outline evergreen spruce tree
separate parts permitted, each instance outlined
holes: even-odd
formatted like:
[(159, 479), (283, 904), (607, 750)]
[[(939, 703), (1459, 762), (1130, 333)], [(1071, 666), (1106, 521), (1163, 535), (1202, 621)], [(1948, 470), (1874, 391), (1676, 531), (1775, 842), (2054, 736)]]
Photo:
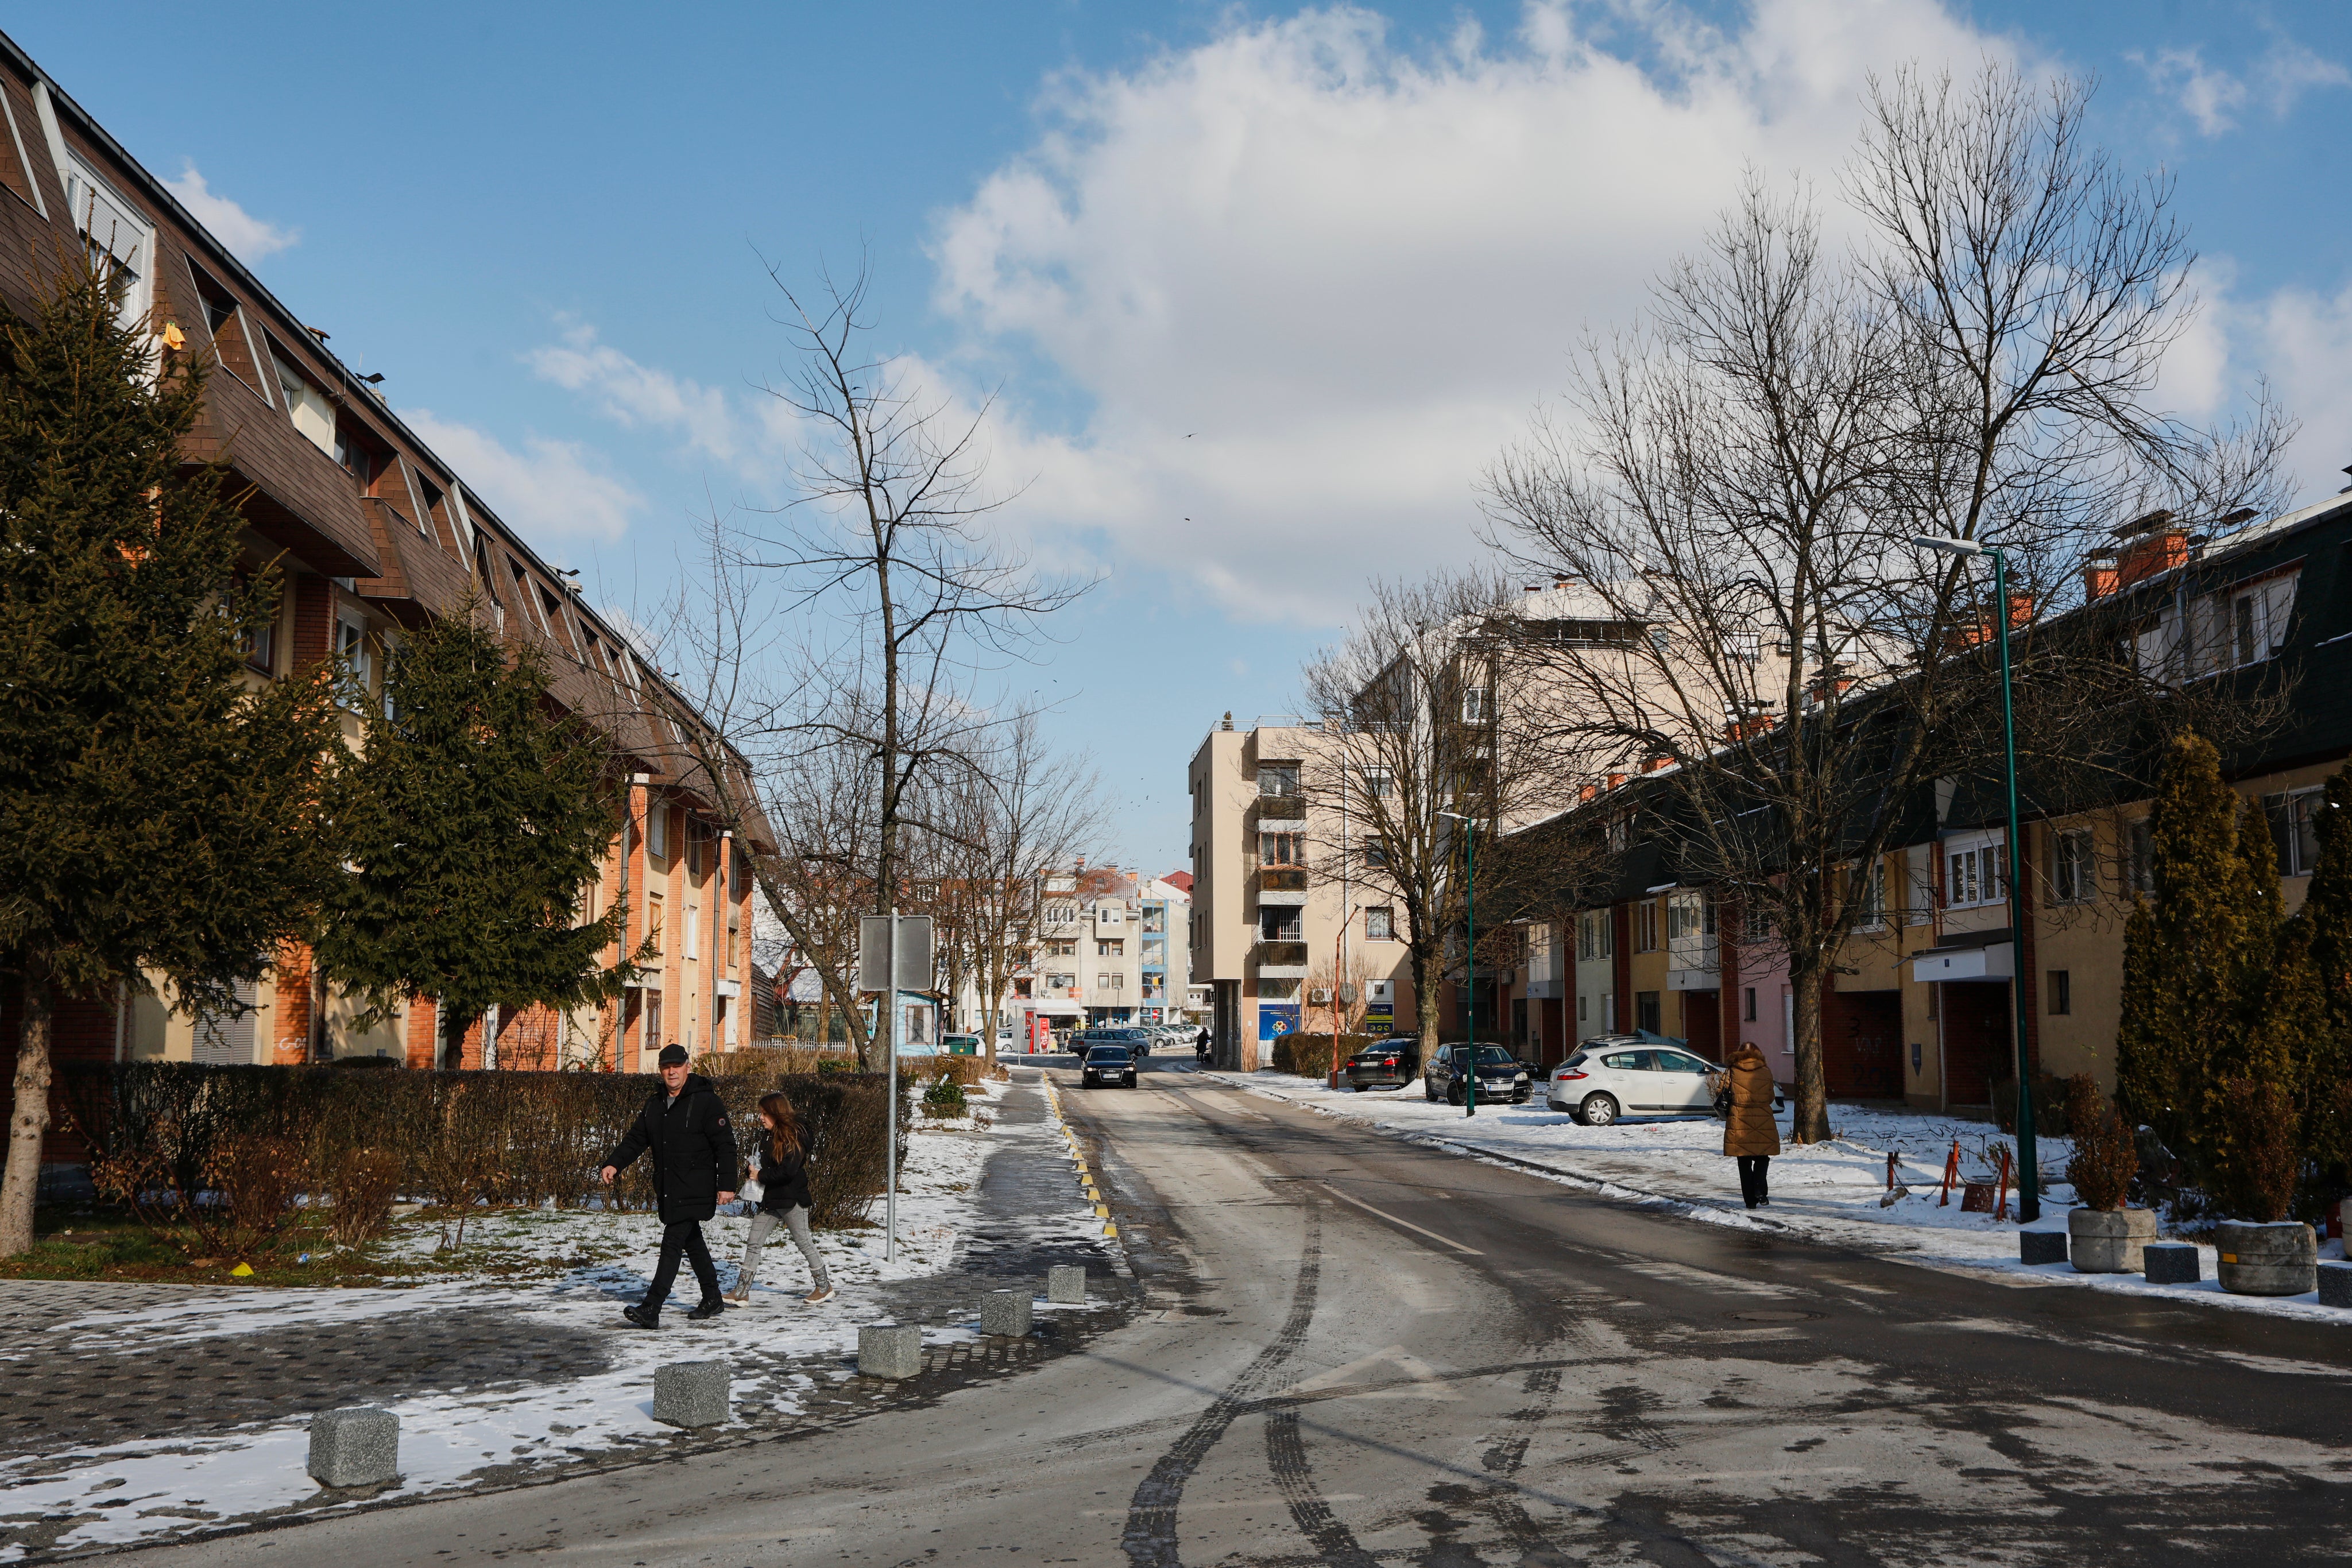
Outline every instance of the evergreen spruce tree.
[(2252, 940), (2274, 929), (2274, 917), (2261, 911), (2239, 842), (2240, 801), (2220, 776), (2218, 754), (2209, 741), (2186, 733), (2170, 743), (2150, 818), (2152, 894), (2137, 901), (2127, 925), (2116, 1055), (2119, 1101), (2134, 1120), (2149, 1124), (2175, 1150), (2200, 1151), (2205, 1100), (2218, 1069), (2242, 1062), (2246, 1032), (2245, 984)]
[(441, 1063), (456, 1067), (465, 1031), (494, 1004), (511, 1010), (537, 1003), (561, 1009), (611, 999), (635, 974), (634, 961), (603, 970), (599, 953), (616, 939), (625, 910), (616, 904), (596, 920), (581, 919), (588, 886), (622, 821), (610, 751), (598, 732), (580, 719), (556, 717), (548, 698), (546, 668), (535, 650), (502, 646), (468, 605), (405, 639), (385, 676), (385, 703), (369, 715), (360, 758), (341, 771), (331, 805), (352, 870), (329, 903), (316, 952), (323, 972), (365, 1004), (363, 1019), (382, 1019), (405, 1001), (437, 1000), (441, 1009)]
[(2327, 782), (2315, 826), (2319, 852), (2304, 903), (2284, 936), (2278, 970), (2282, 991), (2277, 1029), (2300, 1031), (2302, 1056), (2297, 1088), (2299, 1145), (2306, 1160), (2330, 1191), (2346, 1186), (2352, 1162), (2352, 778), (2341, 771)]
[(202, 410), (204, 368), (184, 355), (155, 361), (146, 338), (120, 321), (117, 294), (99, 273), (79, 266), (58, 281), (32, 318), (0, 325), (0, 968), (17, 984), (22, 1003), (5, 1178), (0, 1176), (0, 1256), (28, 1249), (51, 1080), (50, 1026), (59, 999), (109, 1002), (158, 977), (176, 1008), (231, 1009), (235, 981), (257, 977), (278, 943), (301, 936), (337, 862), (316, 810), (335, 729), (325, 670), (249, 692), (240, 642), (274, 613), (279, 587), (270, 573), (236, 591), (241, 517), (224, 498), (219, 471), (184, 465), (181, 443)]

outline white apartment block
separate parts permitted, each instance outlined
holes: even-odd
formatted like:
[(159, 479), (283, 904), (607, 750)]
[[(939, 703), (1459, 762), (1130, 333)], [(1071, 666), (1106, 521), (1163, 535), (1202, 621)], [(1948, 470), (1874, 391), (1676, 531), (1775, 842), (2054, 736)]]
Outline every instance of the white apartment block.
[[(1041, 891), (1034, 951), (1000, 1003), (1000, 1050), (1051, 1049), (1055, 1037), (1086, 1027), (1175, 1022), (1186, 1019), (1192, 966), (1190, 894), (1176, 883), (1106, 866), (1048, 875)], [(978, 1020), (977, 997), (961, 998), (963, 1016)]]

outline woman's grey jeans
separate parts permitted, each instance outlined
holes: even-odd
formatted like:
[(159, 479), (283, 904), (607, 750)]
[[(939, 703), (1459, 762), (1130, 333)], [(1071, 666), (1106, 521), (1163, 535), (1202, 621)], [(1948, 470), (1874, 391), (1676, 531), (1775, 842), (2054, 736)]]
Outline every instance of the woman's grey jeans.
[(828, 1287), (827, 1270), (814, 1244), (809, 1226), (809, 1208), (796, 1206), (781, 1216), (762, 1208), (753, 1216), (738, 1281), (746, 1288), (755, 1282), (759, 1261), (767, 1238), (780, 1222), (788, 1225), (792, 1238), (812, 1270), (814, 1289), (821, 1291)]

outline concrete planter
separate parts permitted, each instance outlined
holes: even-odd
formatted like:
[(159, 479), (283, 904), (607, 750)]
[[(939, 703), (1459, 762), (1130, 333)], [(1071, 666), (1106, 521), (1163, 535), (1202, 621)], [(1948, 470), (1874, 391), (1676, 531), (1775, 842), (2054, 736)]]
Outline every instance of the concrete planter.
[(2076, 1272), (2137, 1273), (2143, 1270), (2143, 1248), (2158, 1236), (2155, 1213), (2143, 1207), (2107, 1212), (2077, 1207), (2068, 1214), (2069, 1258)]
[(2299, 1222), (2259, 1223), (2223, 1221), (2217, 1228), (2215, 1241), (2219, 1254), (2217, 1276), (2223, 1290), (2235, 1293), (2265, 1296), (2296, 1295), (2317, 1289), (2317, 1241), (2312, 1228)]

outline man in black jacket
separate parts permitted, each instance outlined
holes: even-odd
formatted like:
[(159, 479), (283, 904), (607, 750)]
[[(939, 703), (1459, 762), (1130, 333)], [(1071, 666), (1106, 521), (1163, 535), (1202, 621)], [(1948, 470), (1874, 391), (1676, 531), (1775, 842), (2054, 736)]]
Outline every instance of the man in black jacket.
[(724, 1309), (717, 1275), (698, 1222), (712, 1218), (718, 1205), (731, 1202), (739, 1155), (724, 1105), (709, 1079), (688, 1072), (688, 1052), (675, 1042), (664, 1046), (657, 1061), (664, 1087), (651, 1094), (628, 1134), (608, 1156), (600, 1175), (606, 1186), (640, 1154), (652, 1151), (654, 1179), (665, 1228), (657, 1269), (641, 1305), (624, 1309), (624, 1317), (642, 1328), (657, 1328), (660, 1309), (671, 1290), (683, 1252), (702, 1289), (701, 1302), (687, 1315), (693, 1321), (717, 1317)]

